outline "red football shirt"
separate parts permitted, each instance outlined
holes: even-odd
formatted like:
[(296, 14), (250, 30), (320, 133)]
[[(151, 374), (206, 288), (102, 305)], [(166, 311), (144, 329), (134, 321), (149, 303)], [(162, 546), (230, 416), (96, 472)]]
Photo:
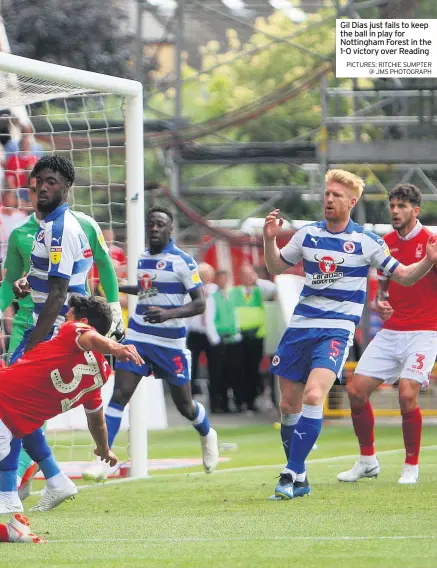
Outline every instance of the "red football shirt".
[(14, 188), (23, 188), (27, 187), (28, 176), (31, 171), (38, 160), (38, 157), (32, 154), (13, 154), (8, 159), (5, 166), (5, 175), (6, 179), (11, 180)]
[[(412, 287), (406, 287), (390, 280), (388, 291), (390, 296), (389, 301), (394, 310), (393, 314), (383, 325), (384, 329), (403, 331), (437, 330), (437, 270), (434, 266), (429, 273)], [(430, 234), (419, 222), (406, 239), (401, 238), (396, 230), (383, 237), (393, 257), (405, 265), (410, 265), (419, 261), (426, 255), (426, 245)]]
[(50, 341), (39, 344), (11, 366), (0, 371), (0, 418), (16, 438), (21, 438), (42, 426), (45, 421), (82, 403), (86, 411), (97, 411), (102, 405), (101, 388), (108, 380), (111, 370), (103, 355), (93, 352), (85, 352), (79, 345), (77, 341), (80, 335), (94, 328), (80, 322), (69, 322), (62, 325), (57, 336)]

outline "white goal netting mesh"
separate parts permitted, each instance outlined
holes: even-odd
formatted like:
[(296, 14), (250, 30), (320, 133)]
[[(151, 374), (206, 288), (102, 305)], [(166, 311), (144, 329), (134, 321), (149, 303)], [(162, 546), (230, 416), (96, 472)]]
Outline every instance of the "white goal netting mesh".
[[(70, 195), (69, 201), (73, 209), (89, 215), (99, 223), (107, 243), (120, 282), (126, 278), (127, 263), (126, 224), (126, 170), (124, 112), (124, 99), (120, 96), (91, 92), (82, 88), (18, 76), (0, 71), (0, 111), (1, 163), (0, 180), (1, 184), (0, 235), (1, 259), (3, 264), (7, 252), (9, 236), (14, 228), (25, 220), (32, 211), (29, 199), (26, 180), (36, 160), (43, 155), (53, 153), (67, 157), (73, 162), (76, 173), (76, 181)], [(86, 419), (81, 407), (48, 421), (48, 438), (57, 458), (72, 477), (76, 477), (82, 469), (80, 462), (91, 461), (93, 445), (86, 427)], [(7, 361), (12, 325), (16, 310), (15, 303), (4, 311), (0, 346), (3, 365)], [(116, 440), (115, 450), (122, 460), (128, 457), (128, 434), (123, 430)], [(93, 269), (90, 279), (91, 293), (105, 294), (97, 271)], [(112, 383), (105, 386), (104, 397), (108, 400), (112, 391)], [(123, 421), (123, 429), (126, 430), (129, 422), (127, 411)]]

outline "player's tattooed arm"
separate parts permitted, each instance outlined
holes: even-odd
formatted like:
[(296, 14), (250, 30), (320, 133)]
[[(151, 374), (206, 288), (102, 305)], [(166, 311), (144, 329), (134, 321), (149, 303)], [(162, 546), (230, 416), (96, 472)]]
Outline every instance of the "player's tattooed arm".
[(34, 330), (30, 336), (25, 351), (28, 351), (40, 343), (44, 341), (51, 330), (64, 304), (68, 290), (69, 280), (64, 278), (49, 276), (48, 281), (49, 294), (45, 303), (39, 315), (37, 323)]
[(116, 456), (109, 447), (105, 417), (104, 416), (103, 408), (101, 408), (95, 412), (87, 413), (88, 428), (96, 444), (96, 447), (94, 451), (95, 455), (99, 456), (102, 460), (108, 463), (112, 466), (116, 465), (118, 460)]
[(388, 320), (392, 315), (394, 311), (389, 301), (389, 295), (388, 290), (389, 282), (388, 278), (383, 280), (378, 280), (378, 289), (376, 295), (375, 310), (383, 321)]
[(144, 321), (154, 324), (164, 322), (170, 319), (181, 318), (186, 318), (201, 314), (205, 311), (206, 303), (204, 291), (203, 287), (199, 287), (189, 292), (192, 301), (179, 307), (168, 309), (157, 306), (150, 306), (144, 316)]

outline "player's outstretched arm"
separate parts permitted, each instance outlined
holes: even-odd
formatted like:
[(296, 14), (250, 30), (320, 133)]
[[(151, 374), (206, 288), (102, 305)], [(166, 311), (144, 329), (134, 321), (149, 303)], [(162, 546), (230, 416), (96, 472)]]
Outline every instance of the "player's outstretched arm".
[(133, 295), (138, 295), (139, 289), (138, 285), (119, 285), (119, 292), (122, 293)]
[(94, 451), (95, 455), (99, 456), (102, 460), (110, 464), (111, 467), (115, 465), (119, 460), (109, 447), (106, 424), (103, 408), (101, 408), (95, 412), (87, 413), (88, 428), (96, 444), (96, 447)]
[(139, 367), (145, 363), (138, 353), (134, 345), (126, 345), (120, 344), (113, 340), (107, 337), (104, 337), (94, 330), (91, 330), (81, 334), (78, 340), (80, 347), (86, 351), (95, 351), (102, 354), (108, 355), (108, 354), (112, 355), (117, 359), (123, 362), (131, 361)]
[(192, 301), (176, 308), (167, 309), (157, 306), (150, 306), (144, 316), (144, 321), (152, 324), (165, 322), (170, 319), (182, 318), (186, 318), (201, 314), (205, 311), (206, 303), (204, 291), (202, 287), (199, 287), (189, 292)]
[(281, 216), (278, 220), (279, 209), (275, 209), (266, 216), (263, 230), (264, 244), (264, 253), (266, 266), (270, 274), (274, 275), (281, 274), (286, 271), (289, 267), (281, 258), (279, 249), (276, 242), (276, 237), (280, 234), (284, 221), (284, 220)]
[(400, 263), (392, 273), (392, 279), (402, 285), (407, 286), (412, 286), (427, 274), (437, 263), (437, 239), (433, 234), (428, 241), (426, 251), (426, 256), (421, 261), (407, 266)]
[(48, 283), (49, 293), (45, 303), (39, 315), (37, 323), (34, 330), (30, 336), (25, 351), (28, 351), (44, 340), (50, 332), (63, 306), (67, 295), (69, 283), (69, 279), (60, 277), (48, 276)]

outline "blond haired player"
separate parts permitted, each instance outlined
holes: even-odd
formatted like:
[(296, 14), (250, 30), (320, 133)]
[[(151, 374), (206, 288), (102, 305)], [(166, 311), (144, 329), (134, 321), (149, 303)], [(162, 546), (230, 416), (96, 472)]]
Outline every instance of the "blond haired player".
[(274, 210), (266, 217), (264, 229), (264, 242), (266, 265), (271, 274), (280, 274), (303, 259), (306, 281), (288, 327), (272, 361), (271, 371), (280, 376), (281, 404), (281, 437), (288, 460), (275, 489), (275, 498), (288, 499), (309, 494), (310, 490), (306, 473), (305, 460), (321, 432), (324, 401), (336, 378), (341, 378), (342, 369), (357, 325), (361, 316), (366, 296), (367, 276), (370, 266), (380, 269), (384, 275), (405, 286), (413, 285), (430, 271), (437, 260), (437, 243), (431, 238), (426, 246), (426, 255), (420, 262), (405, 266), (392, 257), (383, 239), (365, 229), (350, 219), (351, 211), (361, 196), (364, 186), (363, 180), (347, 171), (334, 169), (328, 171), (325, 178), (324, 207), (325, 220), (304, 226), (296, 233), (285, 247), (280, 250), (275, 241), (281, 230), (283, 219), (278, 218), (279, 210)]

